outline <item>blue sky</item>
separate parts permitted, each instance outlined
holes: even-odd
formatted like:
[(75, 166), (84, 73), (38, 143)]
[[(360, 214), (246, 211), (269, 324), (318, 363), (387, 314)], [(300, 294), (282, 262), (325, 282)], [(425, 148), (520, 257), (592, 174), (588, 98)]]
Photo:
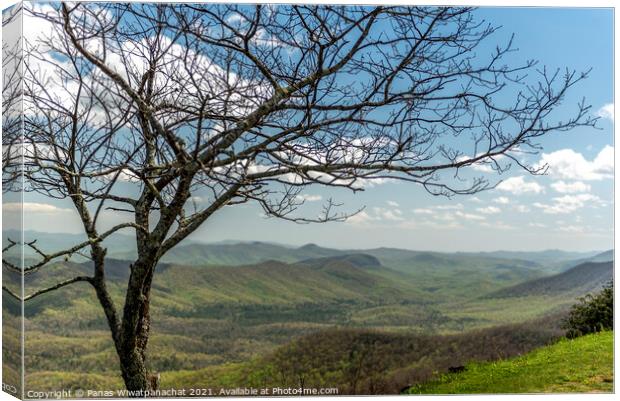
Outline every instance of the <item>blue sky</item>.
[[(515, 44), (520, 51), (509, 56), (508, 62), (522, 62), (526, 59), (535, 59), (552, 69), (568, 67), (580, 71), (592, 68), (589, 79), (573, 89), (565, 101), (561, 112), (568, 114), (583, 96), (593, 107), (593, 114), (600, 114), (599, 129), (579, 128), (567, 133), (555, 133), (541, 140), (544, 149), (541, 154), (528, 158), (532, 164), (547, 162), (551, 166), (547, 176), (532, 176), (515, 167), (501, 177), (478, 170), (475, 174), (486, 174), (491, 181), (505, 180), (498, 188), (471, 196), (433, 197), (417, 186), (401, 182), (391, 182), (374, 185), (359, 193), (313, 187), (305, 191), (309, 210), (317, 209), (329, 197), (344, 203), (350, 211), (364, 207), (364, 211), (346, 222), (304, 225), (264, 218), (259, 206), (245, 205), (225, 208), (200, 228), (191, 238), (202, 241), (241, 240), (272, 241), (298, 245), (309, 243), (341, 248), (367, 248), (380, 246), (447, 251), (509, 250), (536, 250), (554, 248), (570, 250), (601, 250), (613, 247), (613, 12), (609, 9), (506, 8), (483, 8), (476, 11), (477, 16), (502, 27), (479, 51), (483, 56), (515, 33)], [(26, 195), (25, 228), (39, 231), (58, 232), (80, 232), (77, 217), (66, 202), (53, 203), (36, 195)], [(5, 209), (5, 221), (10, 225), (12, 220)]]

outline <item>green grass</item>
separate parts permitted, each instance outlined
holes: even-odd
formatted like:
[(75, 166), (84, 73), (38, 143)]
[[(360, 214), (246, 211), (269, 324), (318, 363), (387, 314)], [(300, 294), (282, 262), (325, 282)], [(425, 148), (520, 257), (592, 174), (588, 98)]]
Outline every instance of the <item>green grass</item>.
[(412, 394), (461, 394), (484, 393), (555, 393), (578, 392), (613, 392), (613, 332), (604, 332), (598, 334), (590, 335), (571, 340), (564, 339), (553, 345), (541, 348), (532, 352), (516, 358), (494, 362), (468, 364), (465, 372), (456, 374), (447, 374), (434, 381), (412, 387), (408, 392)]

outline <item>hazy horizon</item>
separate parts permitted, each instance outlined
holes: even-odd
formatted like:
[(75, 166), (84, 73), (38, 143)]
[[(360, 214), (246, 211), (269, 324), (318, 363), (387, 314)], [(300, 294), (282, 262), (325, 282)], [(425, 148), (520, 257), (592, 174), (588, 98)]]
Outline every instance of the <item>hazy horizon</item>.
[[(501, 248), (485, 250), (439, 250), (419, 248), (411, 248), (387, 245), (371, 247), (342, 247), (321, 243), (320, 241), (310, 242), (285, 242), (254, 239), (226, 239), (206, 241), (191, 237), (177, 245), (181, 247), (193, 244), (208, 245), (242, 244), (253, 243), (270, 244), (284, 247), (295, 248), (299, 248), (307, 246), (319, 246), (317, 247), (339, 250), (350, 250), (354, 251), (387, 248), (411, 251), (423, 252), (446, 253), (487, 253), (504, 252), (527, 253), (559, 252), (583, 254), (597, 254), (615, 250), (613, 246), (609, 248), (594, 248), (586, 250), (576, 250), (557, 248), (537, 248), (527, 249), (521, 248), (509, 249)], [(70, 233), (30, 230), (24, 230), (25, 233), (35, 233), (50, 235), (65, 235), (81, 237), (82, 233)], [(126, 234), (121, 231), (110, 236), (108, 240), (119, 236), (135, 238), (130, 234)], [(16, 229), (9, 229), (2, 232), (13, 231), (20, 231)], [(104, 239), (104, 246), (106, 242)]]

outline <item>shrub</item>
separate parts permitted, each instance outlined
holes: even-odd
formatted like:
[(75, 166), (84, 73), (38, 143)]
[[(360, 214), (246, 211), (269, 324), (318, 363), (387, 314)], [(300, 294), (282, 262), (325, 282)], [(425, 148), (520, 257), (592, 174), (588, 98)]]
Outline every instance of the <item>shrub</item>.
[(613, 329), (613, 282), (609, 282), (598, 294), (593, 295), (589, 294), (579, 299), (580, 302), (572, 307), (568, 317), (564, 322), (564, 327), (566, 330), (566, 337), (573, 338), (587, 334), (607, 330)]

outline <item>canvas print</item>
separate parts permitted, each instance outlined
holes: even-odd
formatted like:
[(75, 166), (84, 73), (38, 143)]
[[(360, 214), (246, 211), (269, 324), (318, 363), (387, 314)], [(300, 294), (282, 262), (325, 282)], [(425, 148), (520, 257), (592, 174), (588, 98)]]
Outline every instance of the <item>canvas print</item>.
[(3, 10), (2, 207), (2, 335), (3, 391), (22, 399), (79, 398), (437, 394), (613, 393), (613, 181), (614, 177), (613, 8), (450, 7), (401, 3), (372, 5), (95, 2), (24, 1)]

